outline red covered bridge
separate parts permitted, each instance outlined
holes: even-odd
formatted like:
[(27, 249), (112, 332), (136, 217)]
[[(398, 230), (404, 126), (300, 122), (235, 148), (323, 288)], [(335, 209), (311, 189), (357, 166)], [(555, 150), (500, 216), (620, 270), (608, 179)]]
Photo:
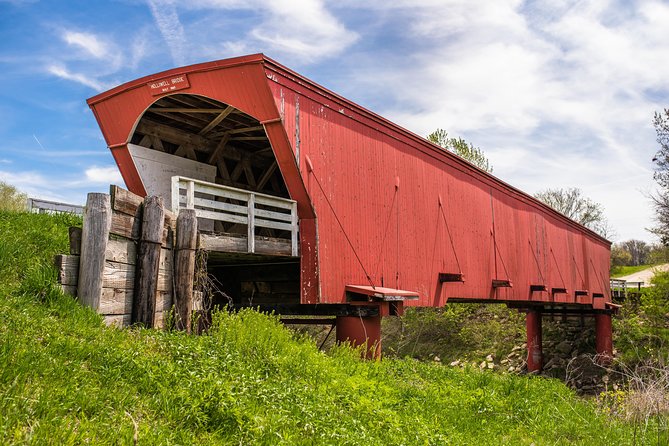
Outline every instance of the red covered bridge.
[(555, 312), (596, 316), (598, 353), (611, 354), (611, 304), (608, 278), (610, 243), (592, 231), (564, 217), (542, 203), (428, 141), (326, 89), (260, 54), (174, 69), (129, 82), (88, 100), (129, 190), (141, 195), (160, 194), (174, 208), (196, 208), (201, 224), (203, 246), (210, 251), (209, 270), (219, 278), (227, 298), (237, 306), (259, 305), (286, 314), (337, 314), (338, 339), (380, 341), (380, 317), (401, 313), (404, 305), (441, 306), (451, 301), (504, 303), (527, 312), (529, 369), (541, 367), (541, 315)]

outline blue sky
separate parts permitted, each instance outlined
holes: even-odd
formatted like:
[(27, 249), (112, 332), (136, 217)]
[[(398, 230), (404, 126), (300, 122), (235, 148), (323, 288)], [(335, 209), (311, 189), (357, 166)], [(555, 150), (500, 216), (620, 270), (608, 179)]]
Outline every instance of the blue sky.
[(319, 0), (166, 0), (70, 1), (0, 0), (0, 178), (36, 197), (83, 204), (87, 191), (106, 191), (110, 183), (123, 184), (85, 99), (120, 83), (176, 66), (262, 52), (317, 82), (423, 136), (440, 127), (481, 147), (492, 162), (495, 175), (530, 194), (548, 187), (578, 187), (603, 206), (618, 241), (634, 238), (653, 241), (645, 228), (652, 225), (652, 210), (647, 196), (654, 188), (651, 159), (658, 148), (651, 122), (654, 112), (669, 106), (669, 3), (654, 1), (568, 1), (384, 0), (327, 2)]

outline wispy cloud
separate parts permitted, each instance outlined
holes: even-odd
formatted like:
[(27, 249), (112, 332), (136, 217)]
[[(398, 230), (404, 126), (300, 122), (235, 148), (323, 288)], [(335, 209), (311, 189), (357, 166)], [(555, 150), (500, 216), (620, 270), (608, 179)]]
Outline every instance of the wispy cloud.
[(107, 57), (109, 53), (108, 45), (104, 42), (100, 40), (98, 36), (90, 33), (67, 30), (63, 33), (63, 40), (70, 45), (76, 46), (81, 48), (94, 57), (100, 59)]
[(87, 181), (91, 183), (100, 184), (123, 184), (123, 180), (116, 166), (110, 166), (104, 167), (92, 166), (85, 170), (85, 176)]
[(97, 91), (102, 91), (106, 89), (107, 85), (100, 81), (94, 78), (81, 73), (71, 73), (65, 66), (54, 64), (47, 67), (47, 71), (51, 74), (64, 79), (76, 82), (89, 87)]
[(116, 168), (92, 166), (83, 172), (73, 172), (64, 176), (61, 172), (46, 173), (34, 171), (14, 171), (0, 170), (0, 180), (12, 185), (34, 198), (40, 198), (77, 204), (85, 202), (87, 192), (106, 191), (109, 184), (124, 184)]
[(400, 58), (391, 50), (376, 58), (354, 51), (347, 64), (347, 81), (342, 83), (345, 94), (366, 102), (382, 104), (375, 110), (423, 136), (440, 127), (483, 148), (495, 167), (495, 174), (530, 193), (546, 187), (580, 186), (589, 196), (603, 203), (622, 237), (648, 238), (641, 224), (630, 225), (630, 214), (640, 221), (651, 221), (651, 209), (641, 191), (652, 188), (650, 160), (655, 149), (655, 138), (650, 123), (653, 112), (665, 106), (669, 96), (666, 80), (669, 76), (669, 42), (666, 38), (669, 4), (647, 0), (632, 4), (610, 0), (595, 2), (523, 2), (516, 0), (485, 1), (383, 0), (364, 2), (342, 0), (337, 7), (351, 9), (350, 15), (375, 17), (380, 22), (371, 37), (389, 39), (403, 51)]
[(153, 17), (160, 32), (168, 46), (173, 60), (176, 65), (183, 65), (185, 60), (184, 44), (187, 40), (177, 10), (175, 0), (146, 0), (149, 6)]
[[(219, 48), (218, 56), (237, 54), (250, 51), (263, 51), (302, 62), (310, 63), (336, 56), (359, 39), (357, 32), (351, 30), (328, 9), (327, 3), (321, 0), (250, 0), (246, 1), (224, 0), (197, 0), (185, 3), (178, 3), (172, 0), (147, 0), (149, 6), (158, 28), (169, 47), (176, 64), (184, 58), (185, 42), (187, 42), (189, 55), (213, 53), (211, 48)], [(179, 15), (179, 9), (188, 10), (206, 11), (212, 26), (203, 26), (211, 31), (203, 34), (195, 28), (203, 28), (202, 22), (190, 23), (183, 22)], [(228, 29), (219, 29), (219, 33), (212, 32), (215, 23), (228, 18), (229, 13), (242, 11), (245, 15), (251, 13), (251, 19), (241, 26), (232, 26)]]
[(300, 1), (286, 0), (270, 1), (259, 2), (258, 7), (265, 12), (263, 22), (251, 30), (250, 36), (261, 42), (277, 52), (298, 56), (306, 61), (314, 61), (334, 56), (340, 53), (358, 39), (357, 33), (348, 29), (327, 10), (324, 2), (317, 0), (306, 0)]

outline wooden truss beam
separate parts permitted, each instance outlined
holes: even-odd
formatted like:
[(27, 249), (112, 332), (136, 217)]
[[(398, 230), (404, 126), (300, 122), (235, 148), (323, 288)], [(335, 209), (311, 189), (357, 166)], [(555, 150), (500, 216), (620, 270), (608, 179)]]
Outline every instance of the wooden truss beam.
[(227, 117), (235, 108), (231, 106), (228, 106), (206, 126), (200, 130), (199, 135), (205, 135), (215, 127)]

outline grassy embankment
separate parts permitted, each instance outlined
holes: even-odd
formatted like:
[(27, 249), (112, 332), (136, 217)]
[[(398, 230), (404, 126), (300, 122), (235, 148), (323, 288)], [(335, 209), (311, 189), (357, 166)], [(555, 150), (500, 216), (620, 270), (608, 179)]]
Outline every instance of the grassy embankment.
[(72, 218), (0, 213), (0, 435), (1, 443), (70, 444), (131, 444), (134, 438), (138, 444), (479, 444), (656, 444), (655, 419), (642, 429), (599, 412), (593, 404), (580, 400), (559, 381), (456, 368), (409, 360), (361, 361), (347, 348), (335, 348), (326, 354), (319, 351), (312, 340), (299, 336), (282, 327), (276, 318), (247, 311), (238, 314), (216, 313), (213, 326), (206, 336), (188, 336), (183, 333), (133, 329), (121, 330), (105, 327), (98, 316), (59, 291), (51, 263), (53, 255), (67, 250), (67, 228)]
[(612, 278), (616, 278), (625, 276), (656, 266), (651, 264), (646, 264), (642, 265), (628, 266), (623, 265), (619, 266), (612, 266), (611, 268), (610, 275)]

